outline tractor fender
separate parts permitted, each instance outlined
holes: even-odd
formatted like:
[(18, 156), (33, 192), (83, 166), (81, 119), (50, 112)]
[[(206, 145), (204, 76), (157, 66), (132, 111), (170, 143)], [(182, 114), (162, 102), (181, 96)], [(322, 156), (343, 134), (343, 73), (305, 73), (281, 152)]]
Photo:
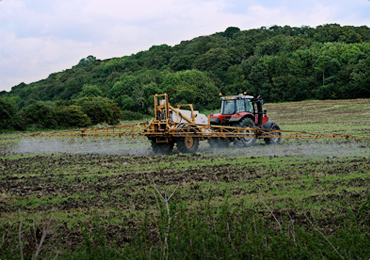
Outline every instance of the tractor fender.
[(239, 122), (243, 119), (245, 118), (249, 118), (253, 121), (254, 121), (253, 117), (248, 114), (238, 117), (231, 117), (229, 121), (229, 123), (235, 123)]
[(234, 123), (238, 122), (243, 118), (241, 117), (231, 117), (229, 121), (230, 123)]
[(270, 121), (267, 122), (263, 125), (263, 129), (271, 129), (274, 124), (275, 124), (275, 120)]

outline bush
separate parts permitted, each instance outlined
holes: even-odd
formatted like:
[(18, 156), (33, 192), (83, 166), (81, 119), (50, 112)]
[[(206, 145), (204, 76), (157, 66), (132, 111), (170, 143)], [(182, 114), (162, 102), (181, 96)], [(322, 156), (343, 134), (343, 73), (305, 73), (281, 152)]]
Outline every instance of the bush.
[(135, 112), (126, 110), (127, 111), (122, 111), (121, 115), (121, 119), (124, 120), (129, 120), (127, 121), (134, 120), (141, 120), (148, 116), (139, 112)]
[(23, 121), (28, 125), (30, 124), (36, 126), (34, 127), (49, 128), (55, 128), (57, 125), (56, 114), (55, 109), (53, 106), (49, 106), (45, 104), (45, 103), (41, 101), (38, 101), (24, 108), (20, 111), (20, 115)]
[(73, 127), (71, 126), (83, 127), (87, 126), (92, 123), (91, 122), (90, 118), (88, 117), (86, 113), (83, 112), (81, 106), (72, 105), (70, 106), (64, 107), (57, 110), (56, 113), (57, 120), (59, 125), (63, 127)]
[(96, 124), (106, 122), (109, 124), (117, 124), (121, 115), (121, 112), (116, 103), (109, 99), (105, 98), (99, 96), (99, 97), (86, 98), (81, 98), (75, 101), (77, 105), (81, 106), (83, 112), (87, 114), (90, 119), (92, 124)]
[(11, 104), (6, 102), (0, 98), (0, 129), (9, 129), (13, 128), (13, 120), (16, 114), (15, 109)]

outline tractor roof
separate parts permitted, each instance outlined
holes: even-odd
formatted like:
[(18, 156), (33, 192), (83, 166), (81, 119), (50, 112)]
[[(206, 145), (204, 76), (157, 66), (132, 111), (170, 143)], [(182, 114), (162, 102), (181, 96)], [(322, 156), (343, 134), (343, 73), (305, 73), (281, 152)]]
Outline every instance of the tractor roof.
[(254, 99), (254, 96), (239, 94), (240, 95), (230, 96), (220, 97), (221, 100), (229, 100), (244, 99)]

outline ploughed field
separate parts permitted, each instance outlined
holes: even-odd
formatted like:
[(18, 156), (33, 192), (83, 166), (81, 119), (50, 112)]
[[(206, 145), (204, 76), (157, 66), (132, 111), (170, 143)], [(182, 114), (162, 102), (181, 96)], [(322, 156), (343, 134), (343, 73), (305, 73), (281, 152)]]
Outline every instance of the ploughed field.
[[(149, 142), (144, 139), (83, 139), (62, 140), (57, 138), (23, 139), (15, 134), (1, 134), (0, 142), (0, 259), (19, 259), (22, 254), (26, 260), (37, 255), (41, 258), (51, 259), (56, 256), (60, 259), (144, 258), (199, 259), (285, 259), (290, 258), (319, 259), (365, 259), (370, 257), (370, 195), (370, 141), (324, 140), (284, 140), (278, 146), (269, 146), (260, 141), (254, 147), (247, 149), (234, 148), (211, 150), (206, 142), (202, 142), (198, 153), (187, 155), (176, 153), (166, 156), (156, 156), (151, 152)], [(283, 130), (330, 132), (370, 136), (370, 99), (358, 100), (294, 102), (281, 104), (265, 104), (271, 120), (276, 120)]]

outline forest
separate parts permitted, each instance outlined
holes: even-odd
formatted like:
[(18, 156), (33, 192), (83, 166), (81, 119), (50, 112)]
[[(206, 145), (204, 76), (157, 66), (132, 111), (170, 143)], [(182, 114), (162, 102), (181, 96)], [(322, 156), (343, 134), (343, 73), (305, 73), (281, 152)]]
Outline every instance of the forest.
[(71, 127), (83, 127), (100, 123), (117, 124), (120, 119), (127, 120), (140, 119), (146, 115), (152, 115), (153, 97), (155, 93), (168, 93), (172, 104), (191, 103), (201, 111), (218, 109), (219, 105), (218, 94), (230, 95), (244, 92), (256, 96), (260, 95), (267, 102), (280, 102), (312, 100), (370, 98), (370, 29), (366, 26), (342, 26), (338, 24), (325, 24), (314, 28), (307, 26), (298, 27), (282, 26), (263, 27), (243, 31), (236, 27), (229, 27), (224, 31), (182, 42), (174, 46), (163, 45), (153, 46), (148, 50), (125, 57), (100, 60), (91, 55), (80, 60), (78, 64), (69, 69), (51, 74), (45, 79), (28, 84), (22, 83), (13, 87), (10, 92), (0, 92), (0, 129), (10, 129), (23, 130), (29, 127), (46, 128)]

